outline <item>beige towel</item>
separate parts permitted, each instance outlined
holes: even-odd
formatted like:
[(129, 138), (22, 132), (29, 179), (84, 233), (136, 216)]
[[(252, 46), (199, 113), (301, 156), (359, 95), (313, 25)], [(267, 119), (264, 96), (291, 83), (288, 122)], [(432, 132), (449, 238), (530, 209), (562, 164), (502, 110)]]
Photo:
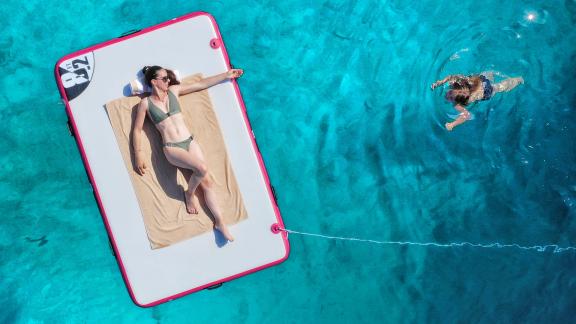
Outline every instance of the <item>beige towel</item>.
[[(161, 135), (147, 117), (144, 125), (141, 143), (147, 167), (146, 175), (141, 176), (135, 172), (132, 142), (132, 127), (140, 97), (126, 97), (109, 102), (106, 107), (120, 149), (131, 178), (139, 203), (152, 249), (164, 247), (214, 229), (211, 214), (204, 201), (201, 189), (197, 190), (196, 204), (201, 207), (198, 214), (188, 214), (185, 207), (184, 194), (190, 174), (188, 170), (178, 169), (167, 161), (163, 152)], [(187, 126), (202, 149), (210, 175), (214, 181), (214, 191), (226, 224), (231, 225), (245, 219), (247, 215), (237, 183), (229, 161), (220, 127), (207, 91), (201, 91), (181, 96), (179, 99)], [(200, 74), (184, 79), (182, 83), (189, 83), (201, 79)]]

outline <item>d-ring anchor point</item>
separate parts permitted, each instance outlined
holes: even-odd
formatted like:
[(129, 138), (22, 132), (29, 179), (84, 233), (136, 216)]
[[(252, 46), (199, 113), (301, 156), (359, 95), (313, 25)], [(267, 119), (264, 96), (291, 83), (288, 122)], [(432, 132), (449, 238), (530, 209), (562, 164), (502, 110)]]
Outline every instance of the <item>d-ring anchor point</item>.
[(210, 40), (210, 44), (211, 48), (216, 49), (218, 49), (221, 45), (221, 43), (219, 39), (218, 38), (214, 38)]
[(271, 231), (275, 234), (277, 234), (281, 232), (281, 230), (279, 224), (276, 223), (271, 226)]

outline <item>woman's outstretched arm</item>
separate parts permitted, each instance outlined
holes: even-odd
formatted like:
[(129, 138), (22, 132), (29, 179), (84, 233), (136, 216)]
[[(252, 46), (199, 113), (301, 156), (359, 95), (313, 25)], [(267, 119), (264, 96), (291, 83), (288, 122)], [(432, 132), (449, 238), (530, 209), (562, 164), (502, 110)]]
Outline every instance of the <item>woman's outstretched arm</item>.
[(143, 158), (143, 152), (141, 146), (141, 138), (142, 130), (147, 110), (148, 109), (146, 100), (143, 98), (138, 106), (136, 116), (133, 127), (132, 138), (132, 143), (135, 154), (135, 168), (138, 174), (144, 175), (147, 168)]
[(237, 78), (243, 75), (243, 69), (232, 69), (228, 71), (220, 74), (205, 78), (201, 80), (191, 84), (183, 84), (171, 86), (170, 89), (177, 93), (179, 95), (183, 95), (194, 92), (204, 90), (225, 80)]
[(466, 76), (462, 75), (450, 75), (442, 79), (437, 81), (431, 84), (431, 90), (434, 90), (435, 88), (444, 84), (447, 82), (453, 82), (461, 78), (463, 78)]
[(452, 122), (446, 123), (445, 126), (448, 131), (452, 131), (454, 127), (455, 127), (464, 123), (469, 120), (470, 120), (471, 117), (470, 112), (463, 106), (458, 104), (453, 107), (460, 112), (460, 113), (456, 119)]

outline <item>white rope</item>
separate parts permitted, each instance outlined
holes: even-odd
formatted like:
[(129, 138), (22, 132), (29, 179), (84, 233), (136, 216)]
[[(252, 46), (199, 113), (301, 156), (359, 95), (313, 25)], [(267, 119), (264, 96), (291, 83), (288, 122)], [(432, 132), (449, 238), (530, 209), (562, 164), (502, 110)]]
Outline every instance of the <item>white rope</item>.
[(555, 244), (528, 246), (524, 246), (517, 244), (510, 244), (492, 243), (484, 244), (465, 242), (438, 243), (430, 242), (420, 243), (422, 242), (398, 241), (382, 241), (367, 239), (363, 239), (347, 237), (342, 237), (332, 236), (310, 233), (302, 232), (281, 228), (279, 226), (278, 230), (293, 234), (298, 234), (307, 236), (318, 237), (327, 239), (362, 242), (385, 245), (398, 245), (402, 246), (405, 245), (422, 246), (426, 247), (429, 246), (445, 248), (454, 247), (463, 247), (465, 246), (481, 248), (516, 248), (524, 250), (535, 250), (538, 252), (545, 252), (549, 250), (554, 253), (559, 253), (571, 250), (576, 250), (576, 247), (571, 246), (565, 247), (561, 247)]

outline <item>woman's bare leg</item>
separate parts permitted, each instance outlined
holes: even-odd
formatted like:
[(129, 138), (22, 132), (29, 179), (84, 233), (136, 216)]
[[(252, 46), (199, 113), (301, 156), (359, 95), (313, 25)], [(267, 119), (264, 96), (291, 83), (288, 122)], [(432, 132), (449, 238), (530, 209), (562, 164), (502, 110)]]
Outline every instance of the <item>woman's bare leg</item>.
[(489, 71), (485, 71), (480, 73), (480, 74), (485, 76), (489, 81), (494, 82), (494, 78), (495, 72), (491, 70)]
[(217, 198), (213, 190), (213, 186), (214, 182), (209, 174), (209, 176), (207, 176), (201, 181), (200, 186), (203, 191), (206, 204), (212, 213), (215, 219), (215, 228), (221, 232), (228, 241), (234, 241), (234, 238), (229, 231), (225, 223), (223, 218), (219, 207), (217, 203)]
[(198, 208), (194, 202), (194, 195), (198, 186), (201, 186), (204, 193), (204, 198), (208, 207), (212, 213), (215, 219), (215, 228), (221, 232), (227, 240), (232, 241), (234, 240), (223, 220), (220, 210), (216, 203), (216, 197), (212, 189), (213, 185), (212, 179), (206, 176), (208, 173), (203, 154), (198, 144), (192, 140), (188, 152), (179, 148), (169, 147), (165, 147), (165, 153), (167, 158), (170, 163), (178, 167), (189, 169), (193, 172), (188, 184), (188, 188), (185, 193), (186, 199), (186, 205), (188, 213), (198, 214)]
[(506, 92), (510, 91), (519, 85), (524, 83), (524, 79), (521, 77), (516, 77), (512, 78), (509, 78), (502, 81), (493, 85), (493, 87), (496, 92), (496, 93), (501, 92)]
[(487, 78), (492, 82), (494, 83), (495, 79), (494, 77), (497, 76), (501, 78), (507, 79), (512, 77), (510, 77), (498, 71), (490, 70), (486, 71), (484, 71), (479, 74), (486, 76), (485, 77)]
[(169, 162), (174, 165), (182, 168), (192, 170), (192, 174), (188, 183), (188, 188), (185, 193), (187, 212), (193, 214), (198, 214), (198, 208), (194, 201), (194, 195), (197, 188), (205, 177), (207, 173), (207, 167), (202, 153), (198, 144), (194, 141), (192, 141), (189, 150), (186, 151), (176, 147), (164, 147), (165, 154)]

